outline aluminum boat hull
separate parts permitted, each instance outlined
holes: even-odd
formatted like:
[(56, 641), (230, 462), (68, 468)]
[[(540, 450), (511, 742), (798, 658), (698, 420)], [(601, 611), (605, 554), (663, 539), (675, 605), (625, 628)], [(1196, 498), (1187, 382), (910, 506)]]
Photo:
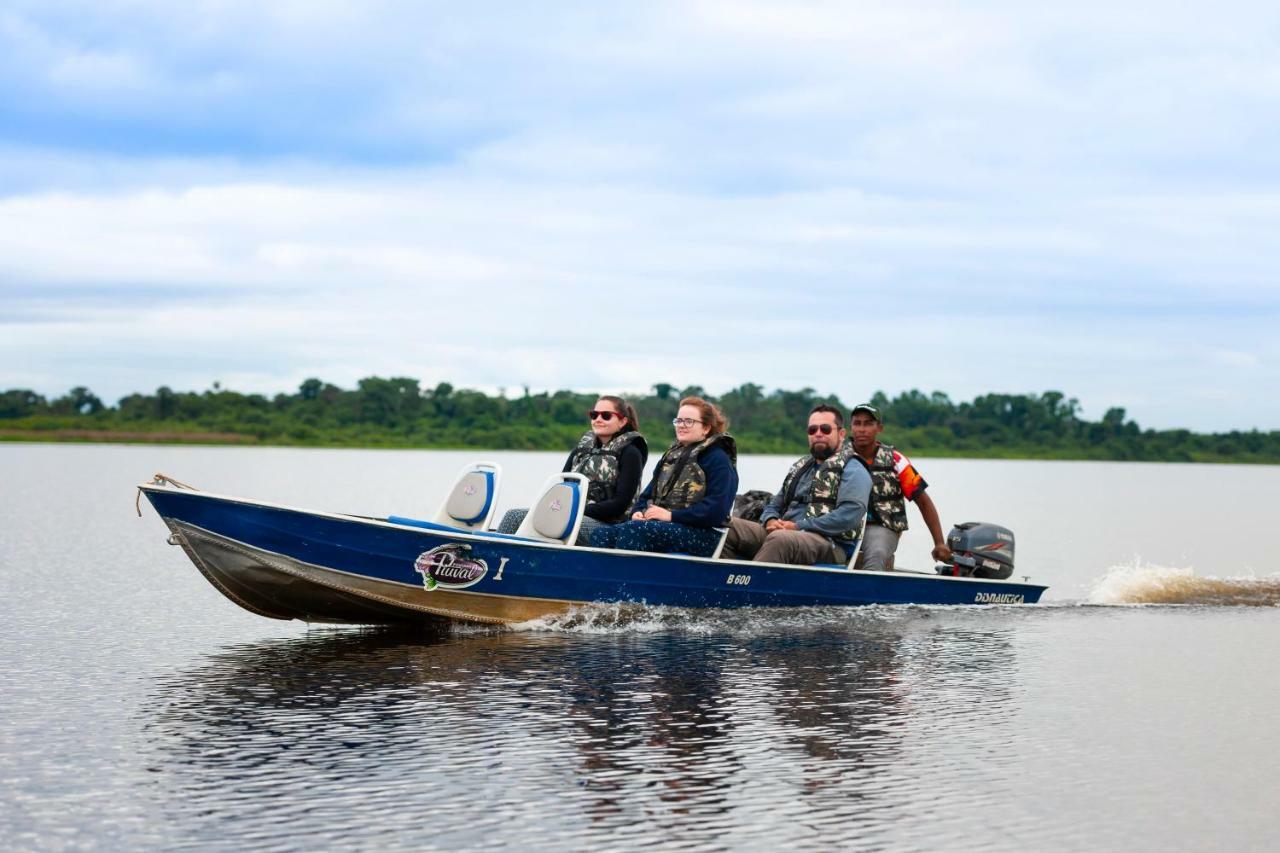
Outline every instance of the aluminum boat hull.
[(436, 525), (312, 511), (150, 483), (139, 487), (172, 532), (170, 541), (180, 545), (208, 581), (234, 603), (261, 616), (319, 623), (390, 624), (509, 624), (558, 615), (588, 603), (624, 603), (701, 608), (849, 606), (880, 604), (1036, 604), (1046, 587), (1021, 581), (961, 578), (911, 572), (852, 572), (841, 566), (806, 567), (565, 546), (491, 533), (467, 533)]

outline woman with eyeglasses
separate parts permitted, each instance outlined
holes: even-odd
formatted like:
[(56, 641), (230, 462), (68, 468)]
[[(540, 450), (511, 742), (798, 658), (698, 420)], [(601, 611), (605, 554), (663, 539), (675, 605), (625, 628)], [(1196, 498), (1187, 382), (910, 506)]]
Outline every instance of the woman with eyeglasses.
[[(644, 467), (648, 457), (647, 443), (639, 431), (637, 415), (633, 406), (620, 396), (605, 395), (600, 397), (593, 408), (587, 413), (590, 427), (571, 452), (562, 471), (580, 473), (587, 477), (589, 485), (584, 515), (577, 543), (586, 545), (591, 531), (600, 526), (624, 521), (639, 492)], [(524, 519), (528, 509), (514, 509), (507, 512), (498, 528), (500, 532), (513, 533)]]
[(712, 556), (723, 533), (715, 528), (727, 523), (739, 482), (736, 470), (736, 442), (726, 431), (727, 420), (717, 407), (698, 397), (687, 397), (681, 400), (673, 425), (676, 439), (656, 466), (653, 478), (640, 495), (628, 522), (593, 530), (590, 540), (592, 547)]

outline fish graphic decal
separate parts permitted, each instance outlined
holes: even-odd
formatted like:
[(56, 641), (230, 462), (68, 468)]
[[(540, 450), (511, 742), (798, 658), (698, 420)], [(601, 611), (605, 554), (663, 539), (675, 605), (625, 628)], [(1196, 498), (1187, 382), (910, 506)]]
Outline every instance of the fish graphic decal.
[(433, 548), (419, 555), (414, 562), (414, 571), (422, 575), (424, 589), (429, 591), (437, 588), (452, 589), (464, 589), (477, 583), (485, 577), (488, 572), (488, 564), (482, 559), (469, 556), (471, 546), (466, 544), (451, 543)]

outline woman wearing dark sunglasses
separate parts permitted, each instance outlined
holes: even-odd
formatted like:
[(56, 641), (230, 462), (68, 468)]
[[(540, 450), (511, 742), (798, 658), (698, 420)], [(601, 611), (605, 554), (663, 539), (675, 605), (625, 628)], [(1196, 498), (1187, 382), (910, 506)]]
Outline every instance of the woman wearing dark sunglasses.
[(647, 442), (638, 430), (638, 419), (634, 408), (621, 397), (608, 395), (599, 397), (594, 408), (588, 412), (590, 428), (570, 454), (563, 471), (583, 473), (591, 482), (585, 517), (607, 525), (622, 521), (639, 493), (643, 471), (648, 457)]
[[(579, 544), (586, 544), (592, 530), (601, 525), (615, 524), (625, 519), (640, 490), (642, 475), (648, 456), (647, 442), (638, 430), (638, 419), (634, 407), (621, 397), (606, 395), (600, 397), (587, 415), (590, 427), (571, 452), (562, 471), (582, 473), (590, 482), (584, 516), (578, 539)], [(528, 509), (514, 509), (507, 512), (499, 526), (499, 531), (510, 533), (516, 531)]]

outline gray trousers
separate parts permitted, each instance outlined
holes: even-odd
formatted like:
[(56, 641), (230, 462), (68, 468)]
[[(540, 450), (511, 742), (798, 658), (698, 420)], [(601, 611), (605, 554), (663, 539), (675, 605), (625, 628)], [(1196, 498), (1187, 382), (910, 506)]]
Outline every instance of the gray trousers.
[(782, 530), (766, 532), (763, 526), (757, 522), (736, 518), (730, 518), (729, 529), (721, 555), (721, 559), (750, 559), (756, 561), (800, 565), (811, 565), (817, 563), (831, 563), (844, 564), (848, 559), (843, 549), (833, 543), (831, 539), (813, 532), (797, 530)]
[(865, 527), (861, 549), (854, 566), (854, 570), (883, 571), (893, 571), (894, 556), (901, 534), (878, 524), (867, 523)]

